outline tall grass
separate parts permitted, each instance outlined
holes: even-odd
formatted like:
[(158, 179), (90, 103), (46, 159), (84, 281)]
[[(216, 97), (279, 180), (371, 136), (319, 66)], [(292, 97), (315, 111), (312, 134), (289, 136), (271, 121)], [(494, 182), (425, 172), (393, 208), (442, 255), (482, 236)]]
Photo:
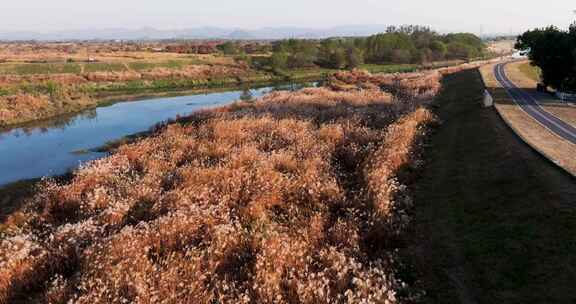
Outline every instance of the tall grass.
[(392, 303), (415, 300), (405, 285), (396, 275), (395, 262), (398, 243), (410, 221), (410, 194), (405, 185), (420, 165), (419, 146), (434, 118), (423, 106), (429, 99), (422, 95), (404, 99), (377, 89), (337, 91), (326, 88), (309, 88), (294, 92), (274, 92), (254, 102), (242, 102), (182, 118), (176, 123), (158, 127), (153, 136), (133, 144), (122, 146), (113, 156), (91, 163), (76, 171), (70, 182), (61, 184), (47, 179), (24, 209), (8, 217), (0, 247), (0, 304), (26, 300), (53, 303)]
[(0, 94), (0, 128), (12, 124), (21, 123), (36, 119), (41, 119), (54, 116), (65, 113), (73, 112), (96, 106), (96, 102), (85, 95), (57, 82), (52, 81), (48, 81), (44, 83), (22, 85), (19, 92), (8, 91), (6, 95)]
[(541, 81), (542, 74), (542, 70), (539, 67), (531, 65), (529, 62), (525, 62), (527, 63), (520, 64), (518, 67), (521, 72), (527, 77), (533, 80), (538, 82)]

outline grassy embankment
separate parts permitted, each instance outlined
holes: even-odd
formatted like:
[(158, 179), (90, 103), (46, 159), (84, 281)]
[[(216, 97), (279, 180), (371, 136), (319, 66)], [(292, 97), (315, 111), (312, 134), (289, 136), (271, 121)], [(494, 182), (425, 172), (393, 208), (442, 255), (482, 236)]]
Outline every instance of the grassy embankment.
[(539, 82), (541, 78), (541, 69), (538, 67), (531, 65), (529, 61), (518, 66), (519, 70), (527, 77), (534, 81)]
[(573, 303), (576, 299), (576, 293), (573, 287), (576, 276), (576, 181), (534, 152), (515, 135), (503, 122), (494, 109), (480, 108), (483, 87), (479, 74), (474, 70), (446, 77), (442, 94), (436, 100), (436, 112), (444, 124), (432, 138), (426, 155), (429, 160), (423, 175), (418, 181), (415, 194), (417, 233), (416, 246), (430, 303)]

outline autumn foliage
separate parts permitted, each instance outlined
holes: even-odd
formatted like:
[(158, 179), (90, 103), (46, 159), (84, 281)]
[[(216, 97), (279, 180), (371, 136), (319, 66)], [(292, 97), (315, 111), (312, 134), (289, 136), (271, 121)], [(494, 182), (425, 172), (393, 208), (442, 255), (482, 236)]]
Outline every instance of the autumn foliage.
[(309, 88), (296, 92), (274, 92), (253, 103), (239, 103), (213, 110), (201, 112), (159, 128), (153, 136), (120, 148), (111, 156), (84, 166), (65, 184), (46, 179), (25, 208), (8, 218), (0, 246), (0, 303), (19, 301), (55, 303), (394, 303), (412, 301), (416, 295), (397, 275), (396, 260), (397, 249), (410, 222), (412, 203), (408, 187), (422, 162), (419, 152), (428, 127), (435, 119), (425, 105), (440, 87), (438, 78), (426, 74), (400, 82), (393, 92), (410, 92), (411, 96), (392, 94), (368, 84), (380, 78), (368, 74), (340, 73), (337, 81), (357, 84), (356, 89)]

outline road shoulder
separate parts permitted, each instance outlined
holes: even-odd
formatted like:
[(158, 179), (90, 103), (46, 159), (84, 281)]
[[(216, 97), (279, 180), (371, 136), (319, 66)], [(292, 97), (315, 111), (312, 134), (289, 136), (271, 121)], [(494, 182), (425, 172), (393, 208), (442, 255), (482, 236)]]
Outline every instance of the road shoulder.
[[(546, 111), (554, 115), (569, 124), (576, 127), (576, 108), (574, 105), (565, 102), (553, 96), (545, 94), (541, 94), (541, 98), (537, 100), (539, 105)], [(537, 85), (537, 81), (529, 77), (525, 73), (521, 71), (521, 66), (530, 63), (527, 61), (519, 61), (510, 63), (505, 67), (506, 73), (509, 79), (517, 86), (533, 93)]]
[[(558, 136), (539, 123), (520, 108), (506, 92), (495, 78), (494, 73), (494, 64), (490, 64), (482, 67), (480, 70), (486, 87), (494, 99), (495, 107), (502, 118), (514, 132), (528, 144), (547, 158), (574, 176), (576, 176), (576, 146)], [(534, 82), (526, 78), (524, 82), (518, 83), (519, 73), (515, 73), (513, 80), (521, 88), (526, 88)]]

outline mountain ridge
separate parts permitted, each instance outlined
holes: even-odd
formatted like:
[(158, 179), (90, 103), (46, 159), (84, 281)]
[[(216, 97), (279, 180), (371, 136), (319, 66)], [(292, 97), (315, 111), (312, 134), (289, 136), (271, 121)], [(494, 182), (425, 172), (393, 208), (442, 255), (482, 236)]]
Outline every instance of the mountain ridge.
[(46, 32), (24, 31), (10, 31), (0, 32), (0, 40), (8, 41), (27, 40), (52, 41), (65, 40), (150, 40), (173, 39), (205, 39), (268, 40), (292, 38), (323, 38), (345, 36), (365, 36), (385, 31), (388, 25), (343, 25), (328, 28), (284, 27), (264, 27), (257, 29), (227, 28), (207, 26), (168, 30), (157, 29), (152, 27), (144, 27), (136, 29), (120, 28), (90, 29), (68, 30)]

